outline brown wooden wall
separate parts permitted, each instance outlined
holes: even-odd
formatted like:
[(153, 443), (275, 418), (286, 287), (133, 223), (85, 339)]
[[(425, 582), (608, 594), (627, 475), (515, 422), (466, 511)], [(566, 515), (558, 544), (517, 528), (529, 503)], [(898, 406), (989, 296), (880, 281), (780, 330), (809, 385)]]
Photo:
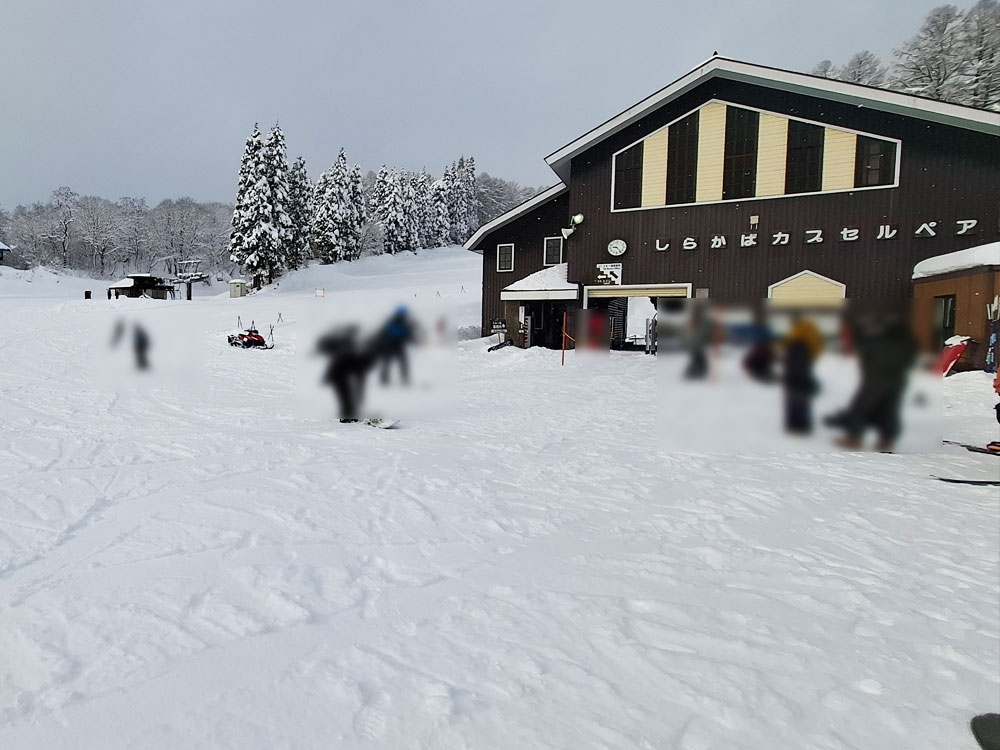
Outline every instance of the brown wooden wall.
[(980, 367), (984, 364), (989, 332), (989, 323), (986, 313), (986, 305), (993, 301), (994, 297), (1000, 294), (1000, 269), (995, 266), (952, 273), (924, 280), (917, 280), (914, 285), (914, 298), (919, 302), (932, 302), (934, 297), (955, 295), (955, 334), (969, 336), (978, 341), (979, 346), (970, 364)]
[[(572, 160), (568, 213), (583, 213), (586, 219), (566, 244), (570, 282), (595, 284), (597, 262), (623, 262), (623, 284), (689, 282), (721, 300), (765, 297), (769, 285), (807, 269), (847, 284), (847, 297), (910, 297), (912, 266), (925, 258), (1000, 239), (1000, 138), (970, 131), (727, 80), (712, 79)], [(614, 213), (610, 212), (612, 154), (713, 98), (902, 140), (900, 187), (810, 196), (802, 196)], [(753, 248), (739, 248), (739, 233), (750, 231), (749, 216), (759, 215), (758, 239), (763, 243)], [(623, 238), (630, 247), (624, 256), (614, 259), (605, 251), (609, 240)], [(975, 235), (954, 236), (955, 222), (960, 219), (978, 219)], [(938, 237), (915, 238), (912, 233), (921, 223), (938, 221)], [(897, 239), (876, 241), (874, 236), (881, 224), (899, 225)], [(769, 247), (770, 234), (781, 230), (792, 235), (788, 246)], [(823, 244), (805, 245), (805, 229), (823, 229)], [(861, 229), (861, 239), (842, 243), (838, 232), (844, 227)], [(727, 248), (709, 249), (712, 234), (725, 234)], [(699, 237), (699, 250), (680, 250), (682, 238)], [(670, 240), (671, 250), (656, 252), (655, 239)]]
[[(490, 320), (504, 318), (504, 308), (499, 295), (503, 288), (545, 267), (543, 262), (544, 236), (559, 236), (561, 229), (569, 226), (568, 193), (564, 193), (540, 205), (524, 215), (484, 236), (473, 249), (482, 251), (483, 261), (483, 296), (482, 319), (483, 336), (490, 334)], [(497, 244), (514, 243), (514, 272), (497, 273), (496, 268), (496, 252)], [(566, 242), (564, 246), (564, 259), (570, 243)]]

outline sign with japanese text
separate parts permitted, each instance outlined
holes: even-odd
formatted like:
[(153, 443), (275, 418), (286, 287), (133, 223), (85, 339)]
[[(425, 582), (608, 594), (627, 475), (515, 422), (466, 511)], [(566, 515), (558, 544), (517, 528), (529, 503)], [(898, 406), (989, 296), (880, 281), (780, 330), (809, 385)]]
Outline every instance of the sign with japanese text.
[(623, 263), (601, 263), (596, 265), (599, 272), (597, 279), (599, 284), (610, 285), (621, 285), (622, 271)]

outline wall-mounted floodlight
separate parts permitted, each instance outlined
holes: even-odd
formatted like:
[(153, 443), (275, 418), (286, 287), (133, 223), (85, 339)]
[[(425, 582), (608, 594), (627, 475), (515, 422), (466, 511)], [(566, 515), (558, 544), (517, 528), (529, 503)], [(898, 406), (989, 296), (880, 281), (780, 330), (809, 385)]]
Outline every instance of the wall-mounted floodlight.
[(581, 224), (584, 220), (584, 216), (581, 212), (572, 216), (571, 221), (572, 225), (575, 226)]
[(563, 228), (560, 230), (564, 240), (568, 239), (575, 231), (574, 226), (569, 228)]

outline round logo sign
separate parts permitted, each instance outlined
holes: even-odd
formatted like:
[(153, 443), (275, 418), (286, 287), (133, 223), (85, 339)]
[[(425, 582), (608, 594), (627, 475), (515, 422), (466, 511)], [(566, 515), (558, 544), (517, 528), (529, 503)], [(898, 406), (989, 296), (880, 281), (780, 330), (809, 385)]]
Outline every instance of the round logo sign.
[(616, 239), (610, 242), (607, 247), (608, 253), (613, 256), (621, 256), (627, 251), (627, 245), (624, 240)]

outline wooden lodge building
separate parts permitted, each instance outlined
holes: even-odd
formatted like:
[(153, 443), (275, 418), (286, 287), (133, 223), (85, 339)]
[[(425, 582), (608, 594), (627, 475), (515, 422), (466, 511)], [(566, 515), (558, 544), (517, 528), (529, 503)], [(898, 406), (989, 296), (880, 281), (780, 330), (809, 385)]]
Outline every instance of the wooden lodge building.
[(486, 335), (506, 324), (507, 335), (519, 345), (559, 345), (562, 311), (601, 307), (621, 316), (629, 298), (708, 297), (721, 301), (778, 300), (811, 304), (834, 298), (897, 299), (913, 297), (913, 269), (920, 260), (1000, 241), (1000, 114), (850, 83), (715, 57), (546, 157), (559, 183), (480, 228), (464, 246), (483, 257), (482, 334)]

